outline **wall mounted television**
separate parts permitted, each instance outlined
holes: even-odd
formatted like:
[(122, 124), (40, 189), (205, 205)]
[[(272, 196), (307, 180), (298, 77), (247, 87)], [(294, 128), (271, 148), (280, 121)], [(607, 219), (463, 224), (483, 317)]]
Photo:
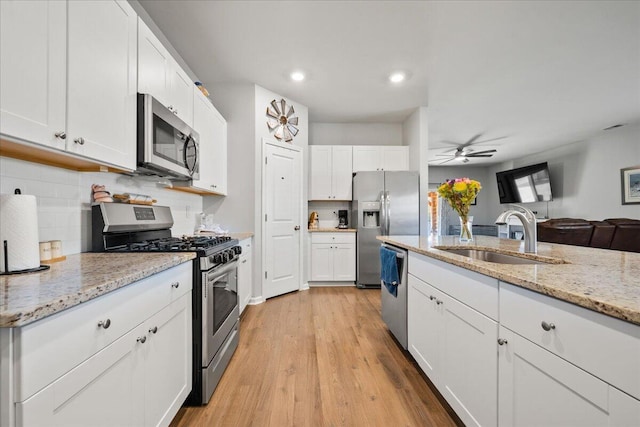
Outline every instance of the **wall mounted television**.
[(548, 164), (542, 163), (496, 173), (500, 204), (517, 203), (547, 202), (552, 200), (552, 192)]

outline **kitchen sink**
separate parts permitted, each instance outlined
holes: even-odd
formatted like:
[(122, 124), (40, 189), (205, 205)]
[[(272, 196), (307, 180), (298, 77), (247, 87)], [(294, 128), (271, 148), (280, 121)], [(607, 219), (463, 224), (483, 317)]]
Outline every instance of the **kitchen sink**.
[(545, 264), (564, 263), (564, 261), (551, 259), (547, 261), (539, 259), (532, 259), (485, 250), (480, 249), (458, 248), (436, 248), (444, 251), (478, 260), (495, 263), (504, 264)]

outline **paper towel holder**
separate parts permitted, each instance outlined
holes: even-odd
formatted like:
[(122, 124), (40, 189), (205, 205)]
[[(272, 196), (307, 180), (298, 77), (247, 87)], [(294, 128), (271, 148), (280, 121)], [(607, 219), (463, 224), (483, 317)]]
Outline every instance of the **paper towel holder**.
[[(47, 270), (51, 267), (48, 265), (41, 265), (38, 267), (22, 270), (9, 271), (8, 254), (8, 241), (4, 239), (3, 243), (4, 255), (4, 271), (0, 273), (0, 275), (8, 275), (28, 273), (38, 272)], [(14, 194), (19, 195), (21, 194), (21, 190), (17, 187), (14, 191)]]

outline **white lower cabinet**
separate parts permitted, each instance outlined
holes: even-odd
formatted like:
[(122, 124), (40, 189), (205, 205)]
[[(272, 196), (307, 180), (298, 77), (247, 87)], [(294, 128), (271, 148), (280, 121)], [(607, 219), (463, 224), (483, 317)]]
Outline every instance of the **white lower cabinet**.
[(355, 281), (355, 265), (356, 261), (355, 240), (355, 233), (349, 232), (340, 232), (332, 233), (317, 232), (311, 234), (311, 281)]
[[(16, 395), (15, 410), (15, 425), (19, 427), (44, 426), (168, 426), (190, 392), (192, 385), (192, 331), (191, 262), (173, 268), (18, 330), (13, 346), (16, 357), (14, 364), (14, 375)], [(32, 378), (33, 368), (44, 363), (63, 373), (39, 390), (39, 378)], [(75, 354), (84, 352), (88, 349), (94, 349), (91, 354), (67, 370), (68, 364), (58, 359), (74, 360)], [(34, 346), (31, 338), (48, 337), (53, 333), (57, 337), (69, 336), (63, 339), (64, 345), (59, 345), (60, 339), (40, 339), (42, 346)], [(68, 327), (78, 323), (91, 326), (91, 331)], [(127, 331), (111, 338), (102, 332), (119, 331), (123, 329)], [(59, 347), (57, 352), (46, 351), (52, 348), (47, 341)], [(82, 343), (72, 344), (76, 339), (84, 339)]]
[(242, 252), (239, 258), (237, 283), (240, 314), (245, 308), (248, 304), (252, 295), (252, 276), (253, 272), (252, 265), (252, 238), (242, 239), (239, 243), (242, 249)]
[(499, 425), (504, 426), (550, 426), (566, 427), (635, 426), (640, 425), (640, 402), (627, 395), (592, 375), (504, 327), (500, 327), (500, 339), (504, 341), (499, 350), (499, 404), (500, 412)]
[(467, 426), (476, 425), (514, 427), (640, 426), (640, 326), (629, 323), (506, 283), (412, 252), (409, 256), (408, 348), (420, 367)]
[(466, 425), (497, 425), (497, 363), (496, 342), (498, 329), (497, 322), (442, 292), (434, 287), (410, 274), (409, 278), (408, 313), (408, 326), (409, 350), (423, 370)]

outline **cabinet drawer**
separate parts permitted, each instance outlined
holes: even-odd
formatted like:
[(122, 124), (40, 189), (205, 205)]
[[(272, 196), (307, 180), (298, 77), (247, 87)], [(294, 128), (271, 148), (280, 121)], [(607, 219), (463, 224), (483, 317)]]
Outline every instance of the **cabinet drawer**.
[[(590, 310), (509, 284), (500, 282), (500, 322), (504, 326), (533, 342), (640, 400), (640, 326), (619, 320)], [(546, 322), (543, 328), (542, 322)]]
[[(15, 358), (21, 362), (14, 367), (16, 402), (24, 400), (91, 356), (107, 346), (149, 317), (192, 289), (192, 263), (188, 262), (154, 275), (72, 308), (16, 330)], [(110, 321), (108, 327), (99, 326), (99, 322), (106, 322)]]
[(409, 252), (408, 272), (454, 298), (494, 320), (498, 320), (498, 280), (493, 278), (477, 273), (413, 252)]
[(351, 232), (339, 232), (335, 233), (327, 232), (314, 232), (311, 236), (311, 243), (355, 243), (355, 233)]

